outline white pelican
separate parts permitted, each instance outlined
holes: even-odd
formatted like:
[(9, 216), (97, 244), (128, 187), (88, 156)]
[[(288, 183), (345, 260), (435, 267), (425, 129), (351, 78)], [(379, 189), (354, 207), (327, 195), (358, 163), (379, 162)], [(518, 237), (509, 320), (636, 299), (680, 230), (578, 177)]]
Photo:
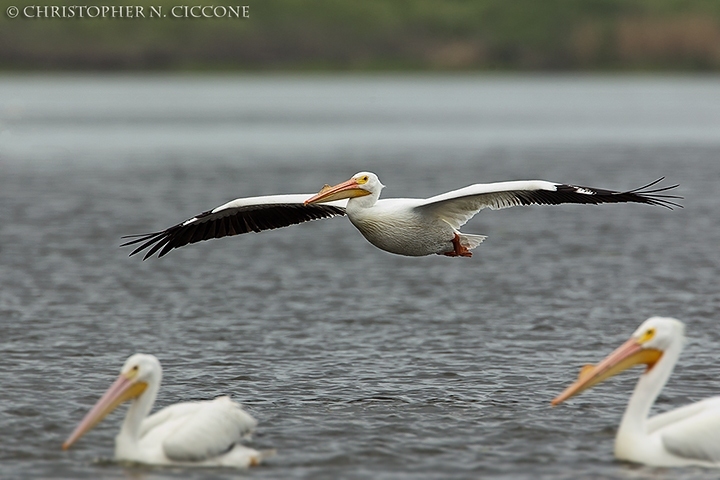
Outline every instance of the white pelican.
[(121, 370), (121, 374), (83, 419), (64, 443), (62, 449), (67, 449), (124, 401), (132, 400), (119, 434), (115, 437), (115, 459), (154, 465), (212, 466), (245, 467), (257, 465), (271, 452), (262, 452), (242, 446), (239, 441), (253, 430), (257, 421), (226, 395), (213, 400), (179, 403), (164, 408), (148, 417), (157, 396), (162, 376), (160, 363), (154, 355), (136, 354), (128, 358)]
[(630, 202), (668, 207), (682, 207), (668, 199), (682, 198), (661, 193), (677, 187), (676, 185), (652, 189), (662, 178), (643, 187), (623, 192), (561, 184), (538, 180), (477, 184), (426, 199), (402, 198), (379, 200), (383, 185), (374, 173), (360, 172), (348, 180), (332, 187), (326, 185), (318, 194), (280, 195), (237, 199), (200, 214), (165, 230), (146, 234), (125, 236), (134, 239), (121, 245), (126, 246), (141, 243), (129, 256), (149, 248), (143, 259), (148, 258), (159, 251), (158, 257), (162, 257), (173, 249), (204, 240), (283, 227), (317, 219), (345, 215), (370, 243), (387, 252), (409, 256), (422, 256), (434, 254), (468, 257), (472, 256), (471, 250), (480, 244), (486, 236), (460, 233), (459, 228), (484, 208), (497, 209), (523, 205), (575, 203), (580, 204), (621, 203)]
[(597, 365), (587, 365), (581, 370), (578, 380), (552, 401), (552, 405), (556, 405), (592, 386), (634, 365), (643, 364), (647, 366), (640, 378), (631, 397), (616, 436), (615, 456), (619, 459), (655, 466), (676, 466), (695, 465), (713, 467), (720, 467), (720, 397), (713, 397), (648, 418), (652, 405), (667, 381), (678, 359), (684, 343), (684, 323), (672, 318), (652, 317), (645, 321), (628, 340)]

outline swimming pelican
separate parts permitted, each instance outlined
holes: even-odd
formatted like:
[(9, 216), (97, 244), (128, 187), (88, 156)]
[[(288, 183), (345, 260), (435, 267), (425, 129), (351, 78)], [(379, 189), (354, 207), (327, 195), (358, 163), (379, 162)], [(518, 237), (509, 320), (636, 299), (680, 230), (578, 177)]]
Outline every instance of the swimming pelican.
[(441, 255), (468, 257), (472, 256), (470, 250), (478, 246), (486, 236), (461, 233), (458, 229), (482, 209), (498, 209), (522, 205), (575, 203), (580, 204), (621, 203), (629, 202), (663, 206), (669, 208), (681, 206), (669, 200), (682, 197), (660, 193), (678, 187), (675, 185), (652, 189), (662, 178), (643, 187), (623, 192), (561, 184), (538, 180), (477, 184), (426, 199), (405, 198), (379, 199), (383, 185), (374, 173), (360, 172), (348, 180), (332, 187), (327, 185), (317, 195), (280, 195), (237, 199), (200, 214), (163, 231), (123, 237), (133, 239), (120, 246), (140, 244), (129, 256), (149, 248), (143, 259), (148, 258), (159, 251), (158, 257), (162, 257), (173, 249), (204, 240), (278, 228), (318, 219), (345, 215), (371, 244), (390, 253), (409, 256)]
[(239, 441), (253, 430), (257, 421), (227, 396), (222, 396), (210, 401), (202, 401), (179, 403), (164, 408), (148, 417), (156, 398), (160, 385), (162, 373), (158, 359), (154, 355), (136, 354), (127, 359), (118, 378), (88, 413), (63, 444), (63, 449), (67, 449), (125, 400), (133, 400), (119, 433), (115, 439), (115, 459), (154, 465), (216, 466), (239, 467), (255, 466), (271, 452), (262, 452), (242, 446)]
[(578, 380), (552, 401), (552, 405), (556, 405), (594, 385), (634, 365), (643, 364), (647, 365), (631, 397), (616, 436), (615, 456), (619, 459), (655, 466), (674, 466), (695, 465), (713, 467), (720, 467), (720, 397), (713, 397), (648, 418), (651, 407), (667, 381), (678, 359), (684, 343), (684, 323), (672, 318), (652, 317), (645, 321), (628, 340), (597, 365), (587, 365), (581, 370)]

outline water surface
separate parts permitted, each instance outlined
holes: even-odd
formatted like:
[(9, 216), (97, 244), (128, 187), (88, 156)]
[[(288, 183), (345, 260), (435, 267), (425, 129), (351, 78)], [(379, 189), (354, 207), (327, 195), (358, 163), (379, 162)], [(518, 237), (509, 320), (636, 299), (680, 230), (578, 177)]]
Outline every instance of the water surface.
[[(654, 411), (663, 411), (719, 393), (720, 229), (718, 184), (720, 174), (720, 83), (715, 78), (497, 77), (79, 77), (7, 77), (0, 79), (0, 388), (0, 473), (3, 478), (128, 478), (427, 478), (716, 478), (718, 472), (696, 468), (654, 469), (613, 460), (613, 436), (640, 369), (632, 370), (554, 409), (548, 402), (576, 377), (579, 366), (601, 359), (650, 315), (676, 316), (687, 323), (689, 342)], [(531, 207), (480, 213), (463, 231), (489, 235), (471, 259), (399, 257), (374, 249), (342, 218), (193, 245), (145, 262), (118, 248), (121, 235), (161, 229), (235, 197), (277, 193), (310, 193), (361, 170), (373, 170), (387, 186), (384, 196), (428, 196), (477, 182), (535, 178), (617, 189), (631, 189), (664, 175), (679, 187), (686, 208), (674, 211), (640, 205)], [(252, 446), (279, 450), (265, 466), (245, 472), (129, 467), (109, 462), (124, 409), (119, 409), (66, 453), (59, 446), (134, 352), (156, 353), (164, 366), (164, 378), (156, 407), (230, 393), (260, 421)]]

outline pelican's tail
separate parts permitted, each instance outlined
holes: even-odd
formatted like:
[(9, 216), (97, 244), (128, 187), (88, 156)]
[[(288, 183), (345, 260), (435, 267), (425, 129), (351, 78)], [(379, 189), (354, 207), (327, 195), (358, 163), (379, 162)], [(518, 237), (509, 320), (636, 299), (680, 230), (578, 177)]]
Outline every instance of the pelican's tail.
[(469, 250), (471, 250), (475, 248), (483, 242), (487, 237), (483, 235), (466, 234), (458, 232), (459, 239), (461, 245)]

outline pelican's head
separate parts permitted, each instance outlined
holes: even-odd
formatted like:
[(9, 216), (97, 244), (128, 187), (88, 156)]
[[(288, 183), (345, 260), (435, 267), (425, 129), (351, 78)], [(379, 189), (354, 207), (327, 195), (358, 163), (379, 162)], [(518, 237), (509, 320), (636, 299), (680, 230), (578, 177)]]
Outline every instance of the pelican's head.
[(128, 358), (122, 368), (119, 376), (87, 414), (64, 443), (62, 449), (67, 449), (83, 435), (94, 427), (106, 416), (125, 401), (137, 399), (145, 392), (149, 385), (158, 386), (162, 375), (160, 363), (155, 356), (146, 354), (135, 354)]
[(317, 194), (304, 202), (306, 205), (309, 204), (327, 202), (349, 198), (371, 195), (377, 200), (384, 185), (380, 181), (376, 174), (369, 172), (359, 172), (348, 180), (334, 186), (325, 185)]
[(571, 385), (559, 396), (552, 400), (551, 404), (554, 406), (583, 391), (637, 364), (643, 364), (647, 366), (645, 373), (649, 372), (660, 359), (665, 351), (675, 342), (680, 341), (684, 338), (684, 324), (675, 318), (652, 317), (642, 323), (629, 339), (615, 350), (597, 365), (587, 365), (582, 368), (577, 381)]

